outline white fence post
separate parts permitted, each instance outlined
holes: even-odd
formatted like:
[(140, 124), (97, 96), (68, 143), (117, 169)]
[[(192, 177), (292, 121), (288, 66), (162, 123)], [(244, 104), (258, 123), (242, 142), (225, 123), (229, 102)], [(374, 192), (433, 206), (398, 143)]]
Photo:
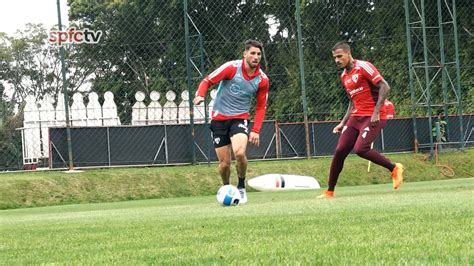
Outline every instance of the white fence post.
[(166, 97), (167, 101), (164, 105), (163, 108), (163, 124), (177, 124), (178, 107), (174, 101), (176, 99), (176, 95), (174, 91), (170, 90), (166, 93)]
[(132, 125), (146, 125), (147, 121), (147, 108), (144, 102), (145, 98), (145, 93), (141, 91), (137, 91), (135, 94), (136, 103), (132, 106)]
[(162, 124), (162, 116), (163, 112), (161, 104), (159, 102), (160, 97), (160, 93), (156, 91), (151, 91), (150, 96), (151, 101), (147, 108), (148, 114), (148, 124), (151, 125), (158, 124)]
[(102, 118), (103, 120), (102, 112), (102, 108), (98, 100), (98, 94), (94, 92), (90, 92), (88, 96), (88, 100), (89, 100), (86, 108), (87, 114), (87, 125), (90, 126), (102, 126)]
[(26, 104), (24, 110), (24, 120), (22, 134), (22, 141), (23, 161), (24, 165), (33, 165), (37, 163), (38, 159), (42, 157), (41, 150), (41, 137), (40, 122), (39, 109), (38, 109), (35, 97), (32, 95), (28, 95), (25, 100), (26, 100)]

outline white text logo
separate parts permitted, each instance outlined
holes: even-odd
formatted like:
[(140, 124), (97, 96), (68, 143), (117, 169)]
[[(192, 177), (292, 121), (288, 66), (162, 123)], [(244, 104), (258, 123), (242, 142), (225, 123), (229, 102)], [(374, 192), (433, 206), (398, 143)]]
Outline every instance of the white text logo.
[(365, 139), (367, 135), (367, 134), (370, 130), (369, 127), (365, 127), (367, 128), (364, 128), (364, 133), (362, 134), (362, 138), (364, 138)]
[(359, 87), (355, 89), (349, 91), (349, 93), (351, 96), (363, 90), (363, 87)]
[[(246, 133), (248, 133), (248, 129), (246, 125), (243, 124), (239, 124), (238, 126), (239, 128), (243, 128)], [(244, 123), (246, 124), (246, 122)]]

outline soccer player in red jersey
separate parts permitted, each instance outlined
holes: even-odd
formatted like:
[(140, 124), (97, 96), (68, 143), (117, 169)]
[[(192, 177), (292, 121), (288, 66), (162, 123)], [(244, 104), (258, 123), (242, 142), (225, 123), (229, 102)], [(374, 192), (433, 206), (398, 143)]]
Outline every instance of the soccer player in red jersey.
[(395, 116), (395, 109), (394, 105), (390, 100), (386, 99), (384, 102), (385, 109), (386, 113), (386, 118), (389, 119), (393, 119)]
[(351, 100), (348, 106), (346, 114), (340, 123), (333, 129), (333, 133), (340, 133), (340, 135), (330, 168), (328, 184), (328, 188), (319, 198), (329, 198), (333, 197), (335, 188), (339, 175), (343, 168), (344, 162), (347, 156), (352, 150), (359, 156), (386, 168), (391, 172), (394, 189), (398, 189), (403, 181), (403, 165), (399, 163), (393, 163), (371, 147), (371, 143), (379, 136), (381, 129), (385, 126), (387, 117), (384, 102), (390, 90), (390, 86), (388, 84), (379, 72), (370, 62), (354, 59), (351, 54), (350, 46), (345, 42), (338, 42), (332, 49), (333, 57), (337, 66), (344, 70), (341, 75), (342, 84)]
[[(240, 203), (247, 203), (247, 197), (245, 189), (245, 180), (248, 162), (246, 155), (247, 142), (258, 146), (260, 142), (259, 134), (265, 114), (269, 85), (269, 79), (260, 68), (263, 46), (260, 42), (248, 39), (245, 43), (245, 48), (242, 59), (227, 62), (207, 76), (202, 80), (196, 93), (193, 103), (197, 105), (204, 101), (206, 93), (211, 85), (219, 84), (213, 108), (210, 128), (216, 153), (219, 160), (219, 171), (224, 185), (230, 184), (231, 153), (233, 152), (236, 160), (236, 167), (238, 179), (237, 187), (241, 195)], [(255, 119), (250, 134), (248, 127), (250, 106), (252, 97), (256, 95)]]

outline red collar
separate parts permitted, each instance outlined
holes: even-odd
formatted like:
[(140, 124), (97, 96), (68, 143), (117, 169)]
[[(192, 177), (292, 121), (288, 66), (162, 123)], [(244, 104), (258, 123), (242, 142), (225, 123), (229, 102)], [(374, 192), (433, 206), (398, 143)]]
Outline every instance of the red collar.
[(356, 59), (353, 59), (353, 66), (351, 70), (352, 71), (347, 72), (347, 70), (345, 67), (342, 74), (343, 76), (346, 75), (350, 74), (356, 67), (357, 65), (358, 67), (358, 63)]
[(249, 80), (255, 78), (255, 77), (260, 75), (260, 65), (258, 65), (253, 75), (249, 76), (246, 71), (245, 66), (245, 61), (243, 60), (245, 60), (243, 57), (242, 62), (242, 67), (241, 65), (243, 75), (246, 80)]

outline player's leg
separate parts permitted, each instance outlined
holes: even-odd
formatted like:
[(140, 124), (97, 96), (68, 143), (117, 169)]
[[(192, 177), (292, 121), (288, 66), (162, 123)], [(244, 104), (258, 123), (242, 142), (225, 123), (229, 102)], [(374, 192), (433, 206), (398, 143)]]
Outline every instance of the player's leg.
[(343, 168), (345, 160), (348, 155), (351, 151), (357, 139), (358, 133), (357, 129), (351, 126), (353, 118), (350, 118), (347, 124), (342, 131), (337, 144), (331, 164), (329, 175), (328, 184), (328, 189), (319, 197), (324, 198), (329, 197), (333, 197), (336, 184), (337, 184), (338, 178)]
[(386, 120), (380, 120), (375, 127), (370, 124), (370, 117), (363, 117), (359, 126), (359, 134), (356, 142), (354, 146), (354, 152), (359, 156), (366, 159), (371, 161), (376, 164), (380, 165), (392, 171), (395, 166), (393, 163), (377, 151), (371, 148), (371, 143), (380, 135), (381, 129), (386, 125)]
[(226, 121), (218, 121), (212, 120), (210, 127), (212, 135), (213, 142), (215, 149), (215, 151), (219, 161), (219, 173), (222, 179), (224, 185), (230, 184), (230, 176), (231, 154), (231, 144), (229, 134), (229, 123)]
[(375, 126), (371, 126), (370, 121), (370, 117), (365, 117), (363, 121), (360, 126), (360, 133), (354, 147), (354, 151), (357, 155), (370, 161), (374, 163), (384, 167), (389, 170), (392, 174), (393, 184), (393, 188), (398, 189), (401, 185), (403, 181), (403, 173), (404, 169), (402, 164), (398, 163), (393, 163), (377, 151), (371, 148), (371, 143), (379, 136), (382, 129), (386, 125), (386, 120), (382, 120)]
[(358, 135), (358, 131), (354, 128), (349, 126), (342, 132), (338, 141), (331, 165), (329, 177), (328, 188), (329, 191), (334, 191), (339, 175), (343, 168), (345, 160), (348, 155), (351, 151), (354, 145)]
[(232, 148), (236, 161), (236, 167), (238, 179), (238, 183), (237, 187), (241, 195), (241, 199), (240, 203), (247, 203), (247, 197), (245, 189), (245, 181), (247, 169), (248, 161), (246, 155), (246, 150), (248, 142), (248, 121), (239, 119), (234, 121), (230, 129)]
[(245, 134), (240, 133), (233, 135), (231, 139), (232, 147), (232, 148), (236, 161), (236, 165), (237, 175), (239, 179), (239, 183), (238, 185), (239, 189), (240, 187), (244, 188), (246, 183), (242, 182), (245, 180), (246, 176), (247, 167), (248, 163), (246, 155), (246, 149), (248, 141), (248, 136)]
[(223, 185), (227, 185), (230, 184), (230, 175), (231, 155), (231, 146), (229, 143), (228, 145), (215, 148), (215, 151), (219, 161), (219, 165), (218, 167), (220, 176), (221, 176), (223, 183)]
[(240, 203), (244, 204), (248, 201), (245, 187), (245, 182), (247, 167), (248, 163), (246, 155), (246, 149), (248, 141), (248, 135), (241, 133), (239, 133), (232, 136), (231, 141), (232, 145), (232, 149), (236, 160), (236, 166), (238, 181), (237, 187), (241, 195)]

